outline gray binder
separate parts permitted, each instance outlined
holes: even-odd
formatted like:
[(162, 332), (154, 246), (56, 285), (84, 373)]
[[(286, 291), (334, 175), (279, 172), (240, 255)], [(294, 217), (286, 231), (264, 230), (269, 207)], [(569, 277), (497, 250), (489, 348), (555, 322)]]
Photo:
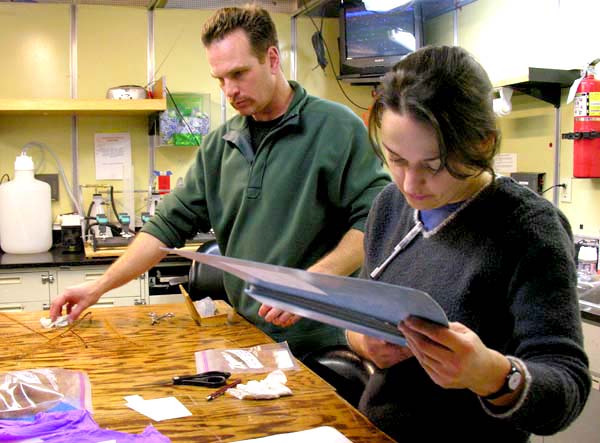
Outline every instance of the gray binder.
[(232, 274), (247, 282), (246, 293), (261, 303), (293, 313), (300, 316), (372, 336), (400, 345), (405, 345), (405, 340), (397, 327), (398, 323), (410, 315), (417, 316), (447, 327), (448, 320), (442, 307), (425, 292), (410, 288), (370, 280), (321, 274), (280, 266), (266, 264), (257, 262), (182, 250), (164, 248), (170, 252), (215, 267)]

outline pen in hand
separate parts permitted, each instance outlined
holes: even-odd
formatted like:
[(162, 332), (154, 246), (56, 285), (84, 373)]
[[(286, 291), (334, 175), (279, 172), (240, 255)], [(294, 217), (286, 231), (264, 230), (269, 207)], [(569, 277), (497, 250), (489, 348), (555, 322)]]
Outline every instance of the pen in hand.
[(225, 385), (209, 395), (206, 398), (207, 401), (210, 401), (224, 394), (227, 390), (236, 386), (240, 383), (241, 383), (241, 379), (235, 379), (230, 383)]

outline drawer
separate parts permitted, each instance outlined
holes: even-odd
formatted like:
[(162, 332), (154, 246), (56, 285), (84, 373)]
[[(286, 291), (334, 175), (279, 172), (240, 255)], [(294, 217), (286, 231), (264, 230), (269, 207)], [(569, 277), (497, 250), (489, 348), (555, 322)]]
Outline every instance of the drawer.
[(0, 273), (0, 304), (9, 304), (31, 302), (49, 303), (52, 287), (53, 275), (48, 271), (42, 271), (38, 270), (33, 272), (20, 272)]
[[(90, 282), (96, 280), (101, 277), (108, 268), (108, 266), (103, 266), (87, 267), (82, 267), (60, 268), (57, 273), (58, 287), (57, 294), (60, 295), (66, 288), (86, 282)], [(126, 297), (141, 298), (141, 287), (140, 278), (137, 278), (120, 287), (107, 292), (100, 300), (101, 302), (106, 298), (115, 298)]]

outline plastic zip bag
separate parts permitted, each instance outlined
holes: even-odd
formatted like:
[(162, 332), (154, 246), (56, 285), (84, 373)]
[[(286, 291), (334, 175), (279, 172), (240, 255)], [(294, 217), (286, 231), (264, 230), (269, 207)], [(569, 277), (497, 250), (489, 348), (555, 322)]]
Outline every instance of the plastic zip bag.
[(275, 344), (261, 345), (248, 348), (234, 349), (214, 349), (196, 352), (195, 355), (196, 366), (198, 373), (209, 371), (221, 371), (235, 373), (255, 373), (270, 372), (277, 369), (286, 370), (295, 370), (299, 369), (295, 359), (289, 349), (287, 342), (283, 342)]
[(35, 414), (39, 412), (53, 410), (85, 409), (91, 412), (92, 408), (90, 382), (85, 372), (56, 368), (41, 368), (37, 369), (7, 372), (0, 374), (0, 418), (16, 418)]

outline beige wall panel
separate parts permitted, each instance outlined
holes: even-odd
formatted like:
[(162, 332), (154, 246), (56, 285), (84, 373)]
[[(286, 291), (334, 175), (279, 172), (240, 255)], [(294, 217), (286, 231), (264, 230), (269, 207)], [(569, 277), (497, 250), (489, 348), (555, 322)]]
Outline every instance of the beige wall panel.
[(445, 14), (429, 20), (424, 24), (423, 31), (424, 45), (454, 45), (453, 17), (453, 13)]
[[(502, 136), (501, 153), (517, 153), (517, 168), (519, 172), (545, 172), (545, 189), (553, 184), (554, 170), (554, 147), (550, 145), (554, 145), (554, 108), (550, 105), (525, 95), (517, 95), (513, 97), (513, 109), (509, 117), (498, 118)], [(548, 191), (543, 196), (552, 200), (552, 191)]]
[[(201, 41), (201, 30), (204, 23), (213, 12), (208, 10), (188, 10), (168, 9), (155, 11), (155, 18), (155, 78), (165, 77), (167, 86), (172, 93), (210, 93), (210, 108), (211, 130), (221, 125), (220, 90), (218, 82), (210, 76), (210, 69), (206, 60), (204, 48)], [(157, 170), (163, 171), (170, 170), (173, 174), (171, 178), (171, 187), (175, 186), (178, 178), (184, 176), (197, 150), (195, 147), (178, 147), (166, 146), (155, 149), (155, 166)], [(228, 117), (233, 116), (233, 109), (229, 107), (228, 112)]]
[(163, 171), (171, 171), (172, 175), (170, 180), (171, 188), (175, 187), (178, 180), (184, 178), (186, 173), (194, 159), (199, 148), (190, 146), (165, 146), (155, 149), (155, 164), (156, 170)]
[(104, 98), (108, 88), (123, 85), (138, 85), (145, 86), (147, 82), (147, 11), (140, 8), (80, 5), (78, 11), (78, 98)]
[[(147, 122), (144, 117), (120, 117), (99, 116), (95, 117), (79, 117), (79, 173), (81, 185), (93, 185), (97, 184), (112, 185), (115, 190), (115, 200), (118, 211), (126, 211), (124, 204), (125, 200), (122, 193), (126, 184), (124, 180), (96, 180), (96, 173), (94, 139), (95, 133), (112, 133), (129, 132), (131, 139), (132, 158), (134, 178), (135, 196), (135, 217), (139, 220), (141, 211), (145, 208), (149, 183), (148, 168), (148, 138), (146, 134)], [(83, 192), (83, 210), (88, 211), (94, 188), (85, 188)], [(111, 213), (111, 219), (114, 220), (114, 214)]]
[[(221, 115), (221, 91), (218, 83), (210, 74), (210, 68), (206, 60), (204, 47), (201, 41), (201, 32), (204, 22), (215, 12), (211, 10), (192, 10), (162, 9), (155, 12), (155, 61), (156, 69), (155, 78), (166, 77), (168, 89), (172, 92), (184, 92), (209, 93), (211, 97), (211, 126), (212, 130), (222, 123)], [(271, 14), (277, 28), (282, 62), (282, 68), (286, 76), (289, 77), (291, 40), (290, 33), (290, 19), (288, 15), (282, 14)], [(233, 117), (235, 110), (227, 105), (227, 118)]]
[(597, 35), (597, 18), (600, 14), (600, 2), (592, 0), (529, 0), (525, 2), (520, 0), (478, 0), (459, 9), (459, 44), (474, 53), (488, 71), (494, 83), (516, 77), (528, 67), (541, 67), (561, 69), (580, 68), (597, 57), (600, 50)]
[[(580, 68), (600, 54), (597, 36), (597, 18), (600, 13), (600, 2), (589, 0), (533, 0), (525, 2), (517, 0), (479, 0), (459, 9), (458, 43), (472, 52), (483, 64), (494, 83), (499, 84), (523, 74), (528, 67), (541, 67), (561, 69)], [(548, 142), (554, 142), (554, 128), (555, 111), (552, 106), (530, 97), (518, 95), (513, 98), (513, 112), (498, 121), (503, 132), (502, 152), (517, 152), (519, 156), (519, 170), (545, 171), (548, 187), (553, 183), (554, 149), (548, 149)], [(572, 202), (559, 202), (559, 207), (567, 216), (575, 232), (580, 232), (579, 226), (583, 225), (582, 234), (600, 236), (600, 207), (589, 202), (600, 201), (600, 179), (572, 179)], [(560, 168), (560, 178), (568, 178), (573, 176), (573, 143), (564, 139), (561, 143)], [(562, 97), (560, 133), (573, 131), (573, 106), (566, 104), (567, 89), (563, 89)], [(436, 36), (450, 35), (452, 31), (451, 13), (445, 14), (446, 20), (437, 21)], [(548, 191), (545, 197), (552, 199), (552, 191)], [(437, 42), (444, 37), (435, 37)]]
[[(43, 143), (51, 149), (59, 159), (68, 180), (71, 181), (72, 174), (70, 129), (72, 120), (68, 117), (59, 116), (35, 117), (31, 116), (3, 116), (0, 120), (0, 174), (8, 173), (10, 177), (14, 179), (14, 163), (16, 156), (20, 154), (23, 146), (32, 141)], [(58, 173), (59, 169), (51, 154), (38, 148), (32, 148), (27, 151), (33, 158), (37, 173)], [(59, 202), (52, 202), (53, 218), (62, 213), (68, 213), (72, 211), (72, 207), (62, 179), (59, 184)]]
[(556, 28), (558, 11), (555, 0), (529, 0), (525, 2), (518, 0), (479, 0), (465, 6), (459, 10), (459, 33), (458, 44), (471, 51), (487, 70), (493, 83), (518, 76), (529, 67), (549, 67), (557, 58), (555, 42), (557, 38)]
[[(147, 82), (147, 50), (148, 32), (147, 11), (141, 8), (137, 8), (85, 5), (79, 5), (78, 13), (78, 98), (105, 98), (108, 88), (121, 85), (136, 85), (145, 86)], [(148, 170), (149, 156), (147, 129), (148, 125), (146, 117), (118, 116), (86, 117), (79, 117), (78, 139), (79, 147), (79, 179), (81, 184), (100, 184), (113, 185), (115, 190), (115, 199), (118, 211), (129, 212), (122, 192), (127, 185), (126, 180), (96, 180), (94, 149), (94, 134), (99, 133), (128, 132), (131, 137), (134, 180), (135, 196), (135, 216), (137, 221), (146, 203), (149, 179)], [(94, 189), (84, 189), (83, 194), (83, 210), (87, 211)], [(107, 207), (107, 213), (111, 213), (111, 220), (116, 219)]]
[(0, 85), (0, 98), (68, 98), (70, 94), (69, 64), (70, 18), (68, 5), (8, 4), (0, 4), (0, 27), (1, 31), (0, 48), (3, 70)]
[(594, 0), (563, 0), (559, 1), (558, 26), (554, 31), (556, 46), (548, 48), (547, 53), (552, 61), (564, 69), (583, 68), (590, 62), (600, 56), (600, 41), (598, 35), (598, 19), (600, 15), (600, 1)]

